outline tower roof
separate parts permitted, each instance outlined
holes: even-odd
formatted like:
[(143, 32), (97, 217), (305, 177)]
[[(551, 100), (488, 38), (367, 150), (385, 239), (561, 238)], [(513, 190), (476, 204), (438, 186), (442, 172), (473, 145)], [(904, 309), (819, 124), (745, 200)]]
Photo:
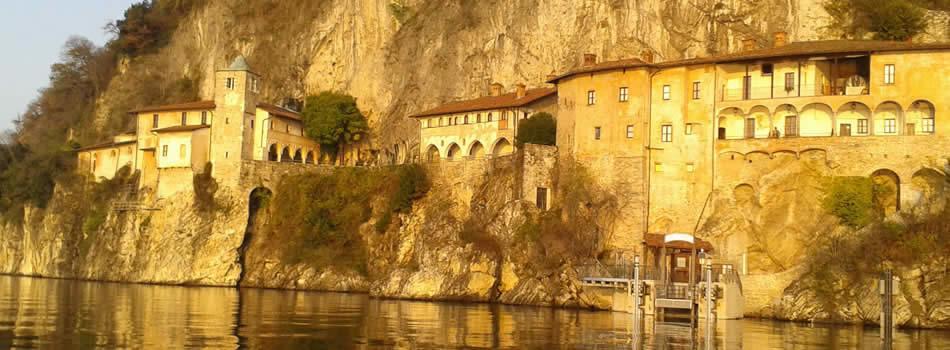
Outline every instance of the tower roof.
[(227, 69), (223, 70), (234, 71), (250, 71), (250, 68), (244, 56), (242, 55), (238, 55)]

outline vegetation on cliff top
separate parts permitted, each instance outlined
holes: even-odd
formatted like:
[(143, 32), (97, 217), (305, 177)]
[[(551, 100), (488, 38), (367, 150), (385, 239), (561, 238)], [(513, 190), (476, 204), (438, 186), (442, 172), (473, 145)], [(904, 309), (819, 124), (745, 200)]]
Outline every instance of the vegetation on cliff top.
[[(177, 0), (173, 1), (144, 1), (131, 5), (123, 18), (108, 25), (106, 29), (115, 35), (109, 43), (100, 48), (86, 38), (72, 37), (65, 44), (59, 61), (51, 66), (49, 84), (14, 123), (14, 131), (0, 139), (0, 195), (0, 211), (5, 219), (19, 220), (26, 205), (44, 209), (53, 194), (54, 183), (75, 169), (75, 149), (82, 145), (89, 145), (104, 141), (113, 135), (127, 130), (131, 126), (125, 108), (107, 116), (102, 123), (97, 122), (96, 102), (108, 88), (116, 75), (119, 58), (134, 59), (163, 46), (180, 19), (195, 7), (202, 4), (203, 0)], [(193, 98), (197, 92), (192, 79), (184, 78), (175, 80), (155, 79), (156, 71), (150, 74), (142, 74), (143, 90), (122, 97), (115, 104), (121, 106), (137, 106)]]
[(832, 19), (826, 28), (846, 38), (863, 39), (866, 34), (872, 34), (874, 39), (883, 40), (906, 40), (924, 32), (927, 26), (928, 19), (925, 9), (950, 11), (950, 1), (944, 0), (825, 0), (823, 6)]
[(521, 122), (517, 131), (516, 143), (519, 148), (526, 143), (545, 145), (554, 145), (556, 142), (556, 121), (552, 115), (546, 112), (541, 112), (533, 115), (529, 118)]
[(268, 206), (268, 224), (263, 227), (261, 240), (270, 250), (279, 252), (285, 262), (289, 264), (303, 263), (317, 267), (333, 266), (367, 273), (366, 247), (360, 228), (374, 217), (378, 219), (375, 228), (380, 231), (385, 230), (393, 222), (394, 214), (409, 211), (413, 201), (425, 195), (430, 185), (424, 169), (417, 165), (407, 165), (390, 168), (339, 168), (328, 174), (310, 174), (287, 177), (282, 180)]

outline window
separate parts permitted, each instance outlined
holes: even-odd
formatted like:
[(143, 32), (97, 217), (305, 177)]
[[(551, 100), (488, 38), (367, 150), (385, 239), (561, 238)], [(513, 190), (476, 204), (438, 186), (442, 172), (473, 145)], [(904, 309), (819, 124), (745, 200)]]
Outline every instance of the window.
[(522, 115), (522, 119), (524, 119), (528, 118), (528, 112), (524, 112)]
[(225, 87), (230, 90), (233, 90), (235, 87), (235, 78), (231, 77), (227, 77), (225, 81)]
[(255, 77), (251, 77), (250, 79), (251, 87), (251, 91), (254, 92), (259, 92), (259, 80), (256, 78)]
[(285, 124), (285, 132), (288, 133), (289, 133), (289, 124)]
[(626, 138), (631, 139), (634, 137), (634, 125), (627, 125), (626, 128)]
[(186, 154), (187, 150), (186, 149), (186, 145), (182, 144), (181, 146), (180, 144), (180, 151), (179, 153), (180, 159), (186, 159)]
[(857, 133), (860, 134), (868, 134), (868, 120), (866, 119), (859, 119), (857, 125)]
[(692, 99), (696, 100), (700, 99), (700, 90), (701, 82), (697, 81), (698, 82), (693, 82), (692, 87)]
[(654, 170), (659, 173), (664, 171), (663, 163), (657, 162), (654, 166)]
[(622, 102), (627, 102), (629, 99), (628, 88), (626, 87), (620, 87), (619, 96), (619, 101)]
[(254, 129), (255, 121), (254, 119), (250, 119), (250, 128), (253, 129)]
[(671, 90), (670, 85), (664, 85), (662, 88), (662, 96), (663, 100), (670, 100), (671, 96)]
[(773, 74), (774, 70), (774, 65), (770, 63), (766, 63), (761, 65), (761, 71), (763, 76), (769, 76)]
[(692, 123), (687, 123), (685, 126), (685, 135), (692, 135), (694, 132), (693, 127), (694, 129), (694, 124)]
[(477, 123), (481, 123), (482, 121), (481, 115), (479, 112), (476, 117), (476, 121)]
[(921, 131), (924, 133), (930, 134), (934, 133), (935, 125), (935, 119), (933, 118), (926, 118), (921, 120)]
[(470, 116), (466, 115), (464, 117), (464, 124), (469, 124), (469, 117)]
[(662, 125), (661, 128), (661, 141), (664, 142), (672, 142), (672, 125)]
[(201, 124), (203, 125), (207, 125), (207, 111), (202, 111), (201, 116)]
[(885, 119), (884, 122), (884, 133), (896, 133), (896, 119)]
[(884, 68), (884, 84), (894, 84), (895, 82), (895, 65), (893, 64), (886, 64)]
[(538, 187), (536, 193), (536, 204), (538, 209), (545, 210), (547, 209), (547, 188), (542, 187)]
[(493, 120), (493, 115), (492, 113), (488, 113), (487, 116), (488, 122), (492, 122)]
[(187, 125), (187, 112), (182, 112), (181, 115), (181, 125)]
[(601, 126), (600, 128), (599, 126), (594, 128), (594, 136), (595, 140), (600, 140), (601, 138)]
[(785, 73), (785, 91), (787, 92), (795, 90), (795, 73), (789, 72), (790, 73)]
[(594, 90), (589, 90), (587, 93), (587, 105), (594, 105), (596, 101), (596, 97), (595, 92)]
[(691, 173), (695, 171), (695, 167), (694, 163), (687, 163), (686, 166), (686, 171), (690, 173)]
[(501, 115), (501, 120), (506, 121), (508, 120), (508, 116), (507, 112), (503, 112)]
[(167, 157), (168, 155), (168, 145), (163, 145), (162, 148), (162, 157)]
[(153, 114), (152, 124), (152, 128), (158, 128), (159, 120), (159, 115), (157, 114)]

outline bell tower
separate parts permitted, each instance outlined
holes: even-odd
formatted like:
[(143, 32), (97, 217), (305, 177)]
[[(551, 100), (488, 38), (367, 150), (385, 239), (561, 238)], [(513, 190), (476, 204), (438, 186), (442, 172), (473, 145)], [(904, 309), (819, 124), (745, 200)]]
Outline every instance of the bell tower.
[(261, 83), (259, 76), (251, 70), (243, 56), (237, 56), (229, 67), (216, 71), (214, 93), (215, 109), (211, 125), (210, 137), (211, 161), (213, 165), (213, 177), (223, 186), (237, 186), (240, 177), (242, 161), (252, 159), (252, 150), (245, 134), (251, 134), (252, 122), (255, 116)]

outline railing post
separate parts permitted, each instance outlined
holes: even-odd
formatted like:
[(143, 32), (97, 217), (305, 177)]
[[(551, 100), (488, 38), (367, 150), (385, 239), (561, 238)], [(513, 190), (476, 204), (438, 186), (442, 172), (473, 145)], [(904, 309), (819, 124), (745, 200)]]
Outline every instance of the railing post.
[(886, 270), (882, 275), (879, 285), (879, 290), (882, 300), (882, 307), (880, 324), (881, 330), (880, 334), (884, 349), (890, 349), (892, 341), (893, 321), (893, 272), (890, 270)]
[(633, 319), (633, 336), (635, 340), (640, 339), (642, 318), (640, 306), (641, 302), (640, 303), (641, 293), (640, 258), (637, 254), (634, 258), (633, 267), (632, 309)]

